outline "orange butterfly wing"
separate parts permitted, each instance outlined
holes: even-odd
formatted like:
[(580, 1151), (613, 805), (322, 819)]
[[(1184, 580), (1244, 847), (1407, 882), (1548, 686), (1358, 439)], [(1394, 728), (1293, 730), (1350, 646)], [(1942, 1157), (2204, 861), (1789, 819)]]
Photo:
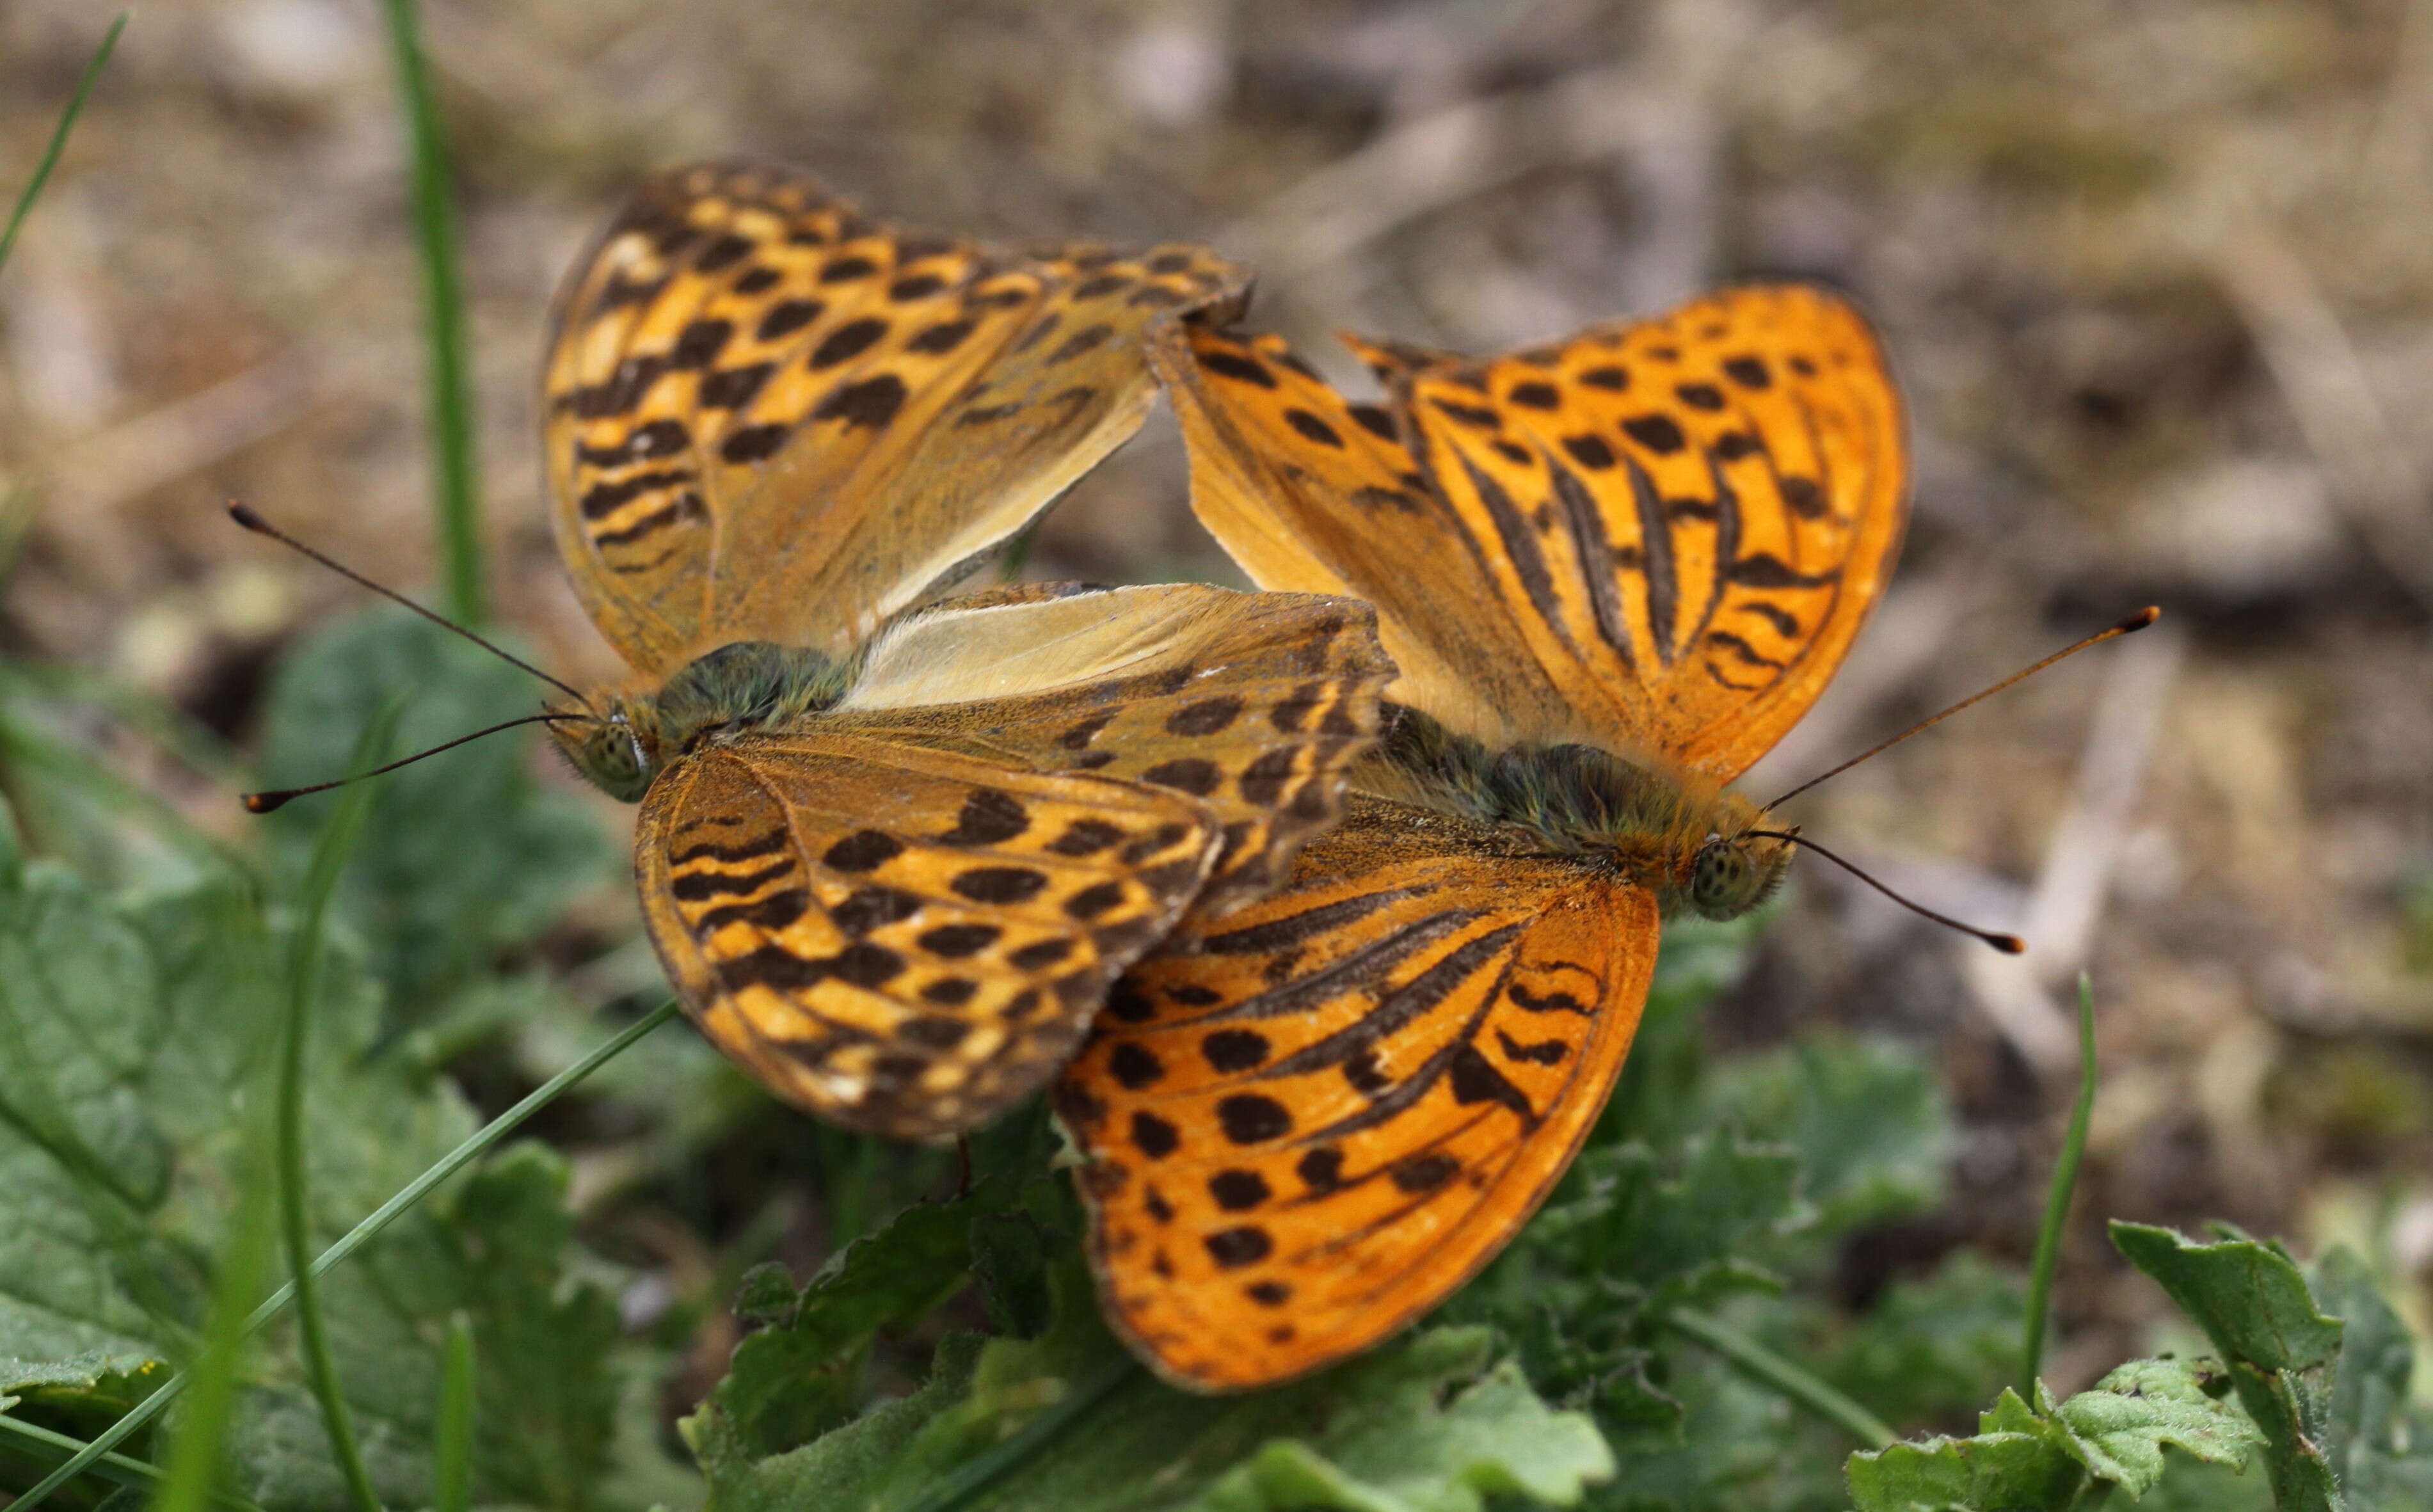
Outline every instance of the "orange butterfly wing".
[(767, 639), (847, 654), (892, 614), (1012, 533), (1138, 428), (1154, 395), (1141, 339), (1150, 327), (1236, 296), (1248, 274), (1201, 248), (1175, 245), (1134, 253), (1080, 245), (1029, 254), (876, 224), (803, 175), (757, 165), (695, 165), (648, 183), (575, 269), (562, 296), (542, 389), (544, 444), (560, 552), (592, 619), (638, 671), (662, 676), (703, 650), (739, 639)]
[(1092, 1210), (1092, 1252), (1110, 1318), (1168, 1380), (1201, 1390), (1242, 1389), (1289, 1379), (1369, 1347), (1439, 1301), (1497, 1253), (1553, 1188), (1603, 1107), (1636, 1028), (1656, 955), (1659, 913), (1650, 893), (1587, 874), (1574, 861), (1521, 854), (1495, 830), (1385, 800), (1355, 796), (1346, 824), (1310, 846), (1294, 887), (1214, 922), (1194, 918), (1119, 984), (1057, 1092), (1058, 1113), (1087, 1159), (1079, 1183)]
[[(1723, 781), (1743, 772), (1807, 710), (1846, 651), (1887, 581), (1906, 520), (1906, 465), (1899, 400), (1882, 352), (1863, 319), (1843, 300), (1806, 286), (1750, 286), (1705, 297), (1651, 322), (1600, 327), (1555, 346), (1483, 362), (1383, 345), (1355, 344), (1388, 386), (1387, 408), (1355, 406), (1296, 373), (1281, 344), (1183, 326), (1158, 337), (1159, 374), (1175, 393), (1193, 457), (1196, 510), (1263, 586), (1349, 591), (1379, 603), (1387, 648), (1407, 670), (1396, 694), (1457, 728), (1492, 739), (1571, 739), (1655, 755)], [(1387, 493), (1419, 501), (1407, 524), (1380, 511)], [(1346, 537), (1401, 532), (1402, 538), (1347, 551)], [(1364, 427), (1377, 444), (1346, 445), (1345, 418)]]

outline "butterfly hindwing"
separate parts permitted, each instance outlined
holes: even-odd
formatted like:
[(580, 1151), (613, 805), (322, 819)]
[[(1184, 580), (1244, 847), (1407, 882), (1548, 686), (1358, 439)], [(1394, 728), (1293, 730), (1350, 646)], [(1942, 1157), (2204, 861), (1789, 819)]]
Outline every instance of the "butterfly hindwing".
[(1194, 909), (1211, 915), (1261, 893), (1289, 875), (1301, 844), (1336, 821), (1347, 773), (1378, 737), (1378, 693), (1394, 671), (1378, 642), (1373, 611), (1355, 601), (1298, 594), (1247, 594), (1198, 584), (1108, 589), (1013, 606), (995, 598), (952, 601), (923, 612), (879, 640), (837, 717), (881, 728), (971, 743), (1044, 770), (1078, 771), (1181, 792), (1199, 801), (1220, 831), (1219, 856)]
[(1048, 1079), (1074, 1047), (1116, 973), (1168, 931), (1189, 903), (1251, 896), (1287, 872), (1302, 840), (1336, 817), (1348, 766), (1374, 743), (1377, 690), (1391, 674), (1366, 606), (1351, 601), (1182, 586), (1090, 590), (1027, 585), (906, 615), (868, 649), (844, 702), (779, 728), (711, 739), (670, 768), (643, 797), (637, 862), (652, 936), (687, 1005), (713, 1040), (779, 1093), (845, 1126), (900, 1137), (939, 1137), (977, 1126)]
[(1178, 793), (1080, 774), (1041, 774), (957, 752), (816, 730), (752, 735), (688, 756), (648, 790), (637, 830), (637, 866), (651, 938), (689, 1010), (712, 1042), (787, 1098), (842, 1126), (898, 1138), (940, 1138), (978, 1125), (1036, 1088), (1071, 1053), (1116, 972), (1165, 932), (1201, 885), (1219, 836), (1196, 801)]
[(1651, 753), (1722, 780), (1742, 772), (1811, 705), (1882, 591), (1905, 522), (1905, 459), (1897, 394), (1876, 339), (1847, 303), (1812, 288), (1784, 285), (1727, 290), (1652, 321), (1597, 328), (1558, 344), (1481, 363), (1381, 344), (1354, 344), (1387, 385), (1387, 404), (1353, 406), (1298, 372), (1281, 342), (1185, 327), (1158, 338), (1160, 373), (1179, 396), (1201, 518), (1264, 586), (1357, 592), (1378, 600), (1387, 644), (1407, 670), (1395, 693), (1458, 729), (1490, 739), (1575, 739)]
[(1059, 1082), (1057, 1111), (1086, 1158), (1080, 1182), (1092, 1210), (1092, 1251), (1110, 1317), (1167, 1378), (1201, 1390), (1237, 1389), (1288, 1379), (1373, 1345), (1434, 1306), (1496, 1254), (1557, 1181), (1604, 1104), (1636, 1027), (1652, 971), (1659, 925), (1653, 897), (1557, 858), (1523, 854), (1495, 830), (1381, 800), (1356, 796), (1345, 825), (1311, 845), (1291, 886), (1216, 922), (1195, 918), (1117, 986), (1088, 1044)]
[(1016, 530), (1138, 426), (1152, 395), (1140, 337), (1155, 322), (1234, 298), (1247, 275), (1200, 248), (1174, 246), (1131, 254), (1086, 246), (1023, 254), (876, 224), (806, 178), (779, 168), (704, 165), (673, 171), (646, 186), (576, 271), (562, 298), (543, 386), (544, 435), (561, 551), (592, 618), (638, 671), (662, 675), (700, 651), (737, 639), (766, 639), (843, 654), (942, 576)]

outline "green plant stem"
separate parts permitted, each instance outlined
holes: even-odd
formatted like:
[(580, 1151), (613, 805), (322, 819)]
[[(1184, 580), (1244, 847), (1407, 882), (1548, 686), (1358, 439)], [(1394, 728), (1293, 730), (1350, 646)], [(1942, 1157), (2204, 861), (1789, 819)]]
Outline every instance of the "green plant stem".
[[(286, 1009), (281, 1028), (276, 1108), (275, 1145), (283, 1243), (296, 1300), (300, 1344), (309, 1383), (320, 1411), (327, 1438), (357, 1512), (380, 1512), (329, 1344), (310, 1249), (311, 1214), (303, 1145), (304, 1076), (309, 1028), (318, 982), (324, 920), (329, 901), (368, 811), (377, 783), (360, 780), (348, 788), (321, 834), (310, 864), (291, 947)], [(358, 744), (350, 769), (359, 774), (379, 764), (400, 704), (393, 697), (377, 712)]]
[(151, 1504), (154, 1512), (198, 1512), (211, 1499), (223, 1470), (226, 1431), (235, 1410), (247, 1328), (242, 1309), (267, 1268), (272, 1223), (270, 1183), (261, 1139), (250, 1137), (239, 1179), (237, 1203), (217, 1258), (217, 1276), (196, 1361), (9, 1505), (12, 1509), (36, 1507), (52, 1487), (65, 1482), (128, 1436), (120, 1426), (149, 1417), (185, 1382), (194, 1384), (186, 1408), (180, 1415), (167, 1453), (162, 1486)]
[(2024, 1326), (2020, 1395), (2032, 1403), (2048, 1326), (2050, 1299), (2056, 1271), (2063, 1232), (2087, 1139), (2098, 1082), (2091, 981), (2084, 972), (2080, 977), (2078, 1023), (2081, 1058), (2080, 1086), (2068, 1129), (2055, 1166), (2033, 1258)]
[(952, 1512), (995, 1478), (1021, 1464), (1131, 1377), (1139, 1368), (1130, 1357), (1114, 1361), (1097, 1375), (1039, 1414), (1015, 1434), (962, 1465), (894, 1512)]
[(470, 1507), (477, 1383), (474, 1335), (469, 1317), (460, 1311), (451, 1316), (444, 1347), (442, 1379), (434, 1450), (433, 1512), (468, 1512)]
[(129, 12), (122, 9), (114, 19), (82, 74), (79, 82), (59, 120), (32, 177), (21, 192), (4, 232), (0, 230), (0, 266), (6, 263), (21, 228), (61, 155), (74, 124), (128, 20)]
[(1871, 1448), (1883, 1449), (1898, 1440), (1892, 1429), (1855, 1401), (1764, 1346), (1702, 1312), (1676, 1306), (1662, 1316), (1663, 1323), (1715, 1352), (1744, 1373), (1841, 1428)]
[[(636, 1043), (677, 1015), (680, 1006), (672, 998), (552, 1079), (468, 1139), (403, 1188), (317, 1257), (308, 1269), (316, 1278), (352, 1254), (438, 1185), (495, 1146), (520, 1124)], [(182, 1373), (169, 1381), (93, 1440), (80, 1453), (9, 1504), (8, 1512), (33, 1512), (47, 1497), (150, 1420), (188, 1385), (189, 1375)], [(249, 1335), (279, 1314), (296, 1295), (292, 1280), (258, 1305), (244, 1320), (242, 1332)]]
[(486, 615), (472, 389), (469, 376), (461, 251), (451, 195), (450, 155), (422, 43), (415, 0), (384, 0), (392, 55), (411, 149), (413, 212), (423, 285), (429, 425), (433, 452), (434, 503), (450, 614), (460, 624), (478, 628)]
[[(19, 1450), (63, 1460), (87, 1447), (83, 1441), (0, 1413), (0, 1435), (15, 1438)], [(147, 1462), (114, 1453), (106, 1453), (94, 1463), (94, 1472), (122, 1485), (148, 1489), (164, 1479), (165, 1471)], [(264, 1512), (256, 1504), (220, 1493), (211, 1493), (211, 1501), (241, 1512)]]

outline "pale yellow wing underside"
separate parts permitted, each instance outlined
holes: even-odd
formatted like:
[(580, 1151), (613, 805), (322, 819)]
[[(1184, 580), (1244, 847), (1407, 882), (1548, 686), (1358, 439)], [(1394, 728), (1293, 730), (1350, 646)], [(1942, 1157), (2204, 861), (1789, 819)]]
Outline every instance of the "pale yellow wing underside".
[(951, 742), (1043, 770), (1083, 771), (1179, 790), (1201, 801), (1221, 833), (1220, 854), (1195, 908), (1214, 914), (1267, 891), (1286, 876), (1301, 844), (1336, 823), (1348, 769), (1377, 739), (1379, 692), (1394, 672), (1377, 639), (1373, 610), (1357, 601), (1304, 594), (1246, 594), (1201, 584), (1114, 588), (1028, 603), (969, 607), (957, 600), (912, 616), (878, 639), (833, 722)]

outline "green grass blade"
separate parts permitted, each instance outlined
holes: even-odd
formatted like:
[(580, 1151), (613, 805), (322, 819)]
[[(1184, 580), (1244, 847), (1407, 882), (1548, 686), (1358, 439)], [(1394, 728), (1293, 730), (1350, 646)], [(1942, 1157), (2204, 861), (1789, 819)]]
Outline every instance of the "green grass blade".
[(435, 1432), (433, 1512), (470, 1512), (477, 1381), (474, 1335), (469, 1318), (460, 1311), (451, 1317), (444, 1348), (442, 1383)]
[(384, 0), (392, 55), (412, 155), (413, 214), (423, 283), (428, 404), (439, 545), (446, 574), (448, 612), (460, 624), (478, 628), (486, 613), (472, 390), (469, 375), (461, 253), (451, 195), (450, 157), (422, 43), (415, 0)]
[[(12, 1439), (19, 1451), (63, 1460), (87, 1447), (82, 1440), (0, 1413), (0, 1436)], [(163, 1479), (166, 1472), (147, 1462), (114, 1453), (104, 1453), (94, 1465), (94, 1473), (126, 1486), (148, 1490)], [(215, 1492), (210, 1498), (214, 1504), (240, 1512), (264, 1512), (255, 1503)]]
[(2064, 1144), (2055, 1166), (2033, 1258), (2024, 1328), (2020, 1395), (2032, 1403), (2048, 1325), (2050, 1299), (2057, 1266), (2062, 1235), (2086, 1143), (2098, 1082), (2091, 981), (2083, 972), (2080, 978), (2078, 1023), (2081, 1056), (2080, 1088)]
[[(276, 1109), (275, 1140), (284, 1249), (295, 1293), (300, 1341), (308, 1381), (321, 1413), (326, 1436), (358, 1512), (380, 1512), (329, 1344), (310, 1249), (311, 1214), (303, 1145), (304, 1076), (308, 1033), (317, 990), (327, 906), (366, 816), (377, 783), (358, 780), (348, 787), (319, 837), (307, 875), (290, 955), (287, 999), (281, 1031)], [(360, 739), (350, 770), (360, 774), (380, 764), (400, 705), (394, 697), (380, 709)]]
[(1744, 1373), (1823, 1419), (1837, 1425), (1871, 1448), (1882, 1449), (1897, 1441), (1897, 1435), (1866, 1408), (1808, 1371), (1745, 1335), (1699, 1311), (1676, 1306), (1662, 1316), (1662, 1322), (1716, 1353)]
[(130, 15), (124, 9), (114, 19), (83, 73), (73, 95), (62, 112), (36, 169), (17, 199), (5, 231), (0, 231), (0, 266), (5, 266), (21, 228), (61, 155), (70, 131), (98, 76), (110, 58)]
[[(315, 1260), (309, 1269), (315, 1278), (349, 1257), (436, 1187), (502, 1140), (519, 1125), (635, 1044), (676, 1016), (680, 1006), (672, 998), (555, 1076), (468, 1139), (402, 1189)], [(187, 1387), (190, 1378), (181, 1372), (94, 1439), (78, 1454), (9, 1504), (9, 1512), (33, 1512), (48, 1496), (142, 1427)], [(244, 1320), (243, 1333), (251, 1334), (279, 1314), (295, 1296), (292, 1280), (256, 1307)]]
[[(267, 1173), (249, 1161), (230, 1231), (219, 1258), (218, 1275), (199, 1352), (194, 1364), (122, 1419), (122, 1423), (164, 1404), (173, 1385), (191, 1381), (190, 1400), (179, 1419), (152, 1512), (198, 1512), (211, 1500), (222, 1471), (226, 1435), (236, 1406), (243, 1353), (249, 1329), (243, 1309), (267, 1267), (271, 1230)], [(126, 1436), (106, 1432), (13, 1503), (10, 1507), (28, 1509)]]

